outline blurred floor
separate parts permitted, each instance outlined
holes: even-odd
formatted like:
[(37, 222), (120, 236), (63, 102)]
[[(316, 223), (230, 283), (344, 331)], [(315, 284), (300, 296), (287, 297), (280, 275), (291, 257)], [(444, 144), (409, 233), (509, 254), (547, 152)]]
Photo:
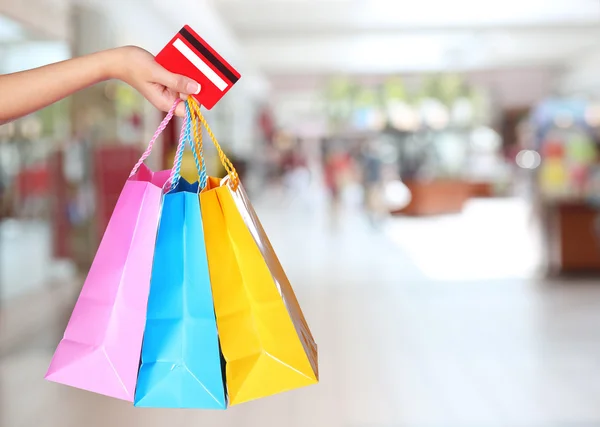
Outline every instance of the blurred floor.
[[(525, 277), (525, 267), (513, 269), (514, 254), (498, 255), (486, 265), (507, 266), (504, 277), (495, 268), (490, 278), (454, 275), (451, 280), (439, 280), (448, 265), (461, 262), (461, 254), (478, 252), (471, 249), (460, 252), (468, 243), (448, 240), (460, 236), (451, 218), (434, 221), (394, 220), (387, 229), (375, 233), (362, 218), (350, 213), (340, 218), (337, 231), (331, 231), (325, 210), (302, 199), (274, 198), (257, 203), (257, 208), (292, 281), (319, 345), (321, 384), (232, 408), (225, 412), (153, 410), (133, 409), (132, 405), (43, 381), (43, 376), (64, 320), (64, 311), (40, 335), (0, 359), (0, 427), (54, 427), (187, 426), (384, 427), (401, 426), (476, 427), (505, 426), (550, 427), (600, 425), (600, 341), (597, 332), (600, 328), (600, 287), (591, 283), (540, 283)], [(422, 261), (422, 251), (438, 256), (444, 247), (453, 263), (442, 263), (438, 274), (429, 274)], [(482, 252), (493, 248), (493, 242), (487, 242), (475, 231)], [(485, 219), (485, 212), (471, 217), (468, 222)]]

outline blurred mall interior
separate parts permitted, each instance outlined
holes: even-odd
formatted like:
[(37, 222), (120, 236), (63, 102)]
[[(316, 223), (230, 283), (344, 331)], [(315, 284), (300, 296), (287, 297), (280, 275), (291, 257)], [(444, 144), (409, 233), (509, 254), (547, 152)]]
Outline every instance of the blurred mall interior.
[[(39, 112), (0, 127), (0, 427), (240, 426), (333, 427), (600, 427), (600, 2), (596, 0), (507, 0), (500, 2), (468, 0), (172, 0), (0, 0), (0, 73), (10, 73), (112, 47), (133, 44), (157, 53), (185, 23), (190, 25), (240, 71), (242, 79), (206, 117), (224, 148), (230, 153), (297, 294), (319, 346), (321, 384), (218, 412), (134, 409), (126, 403), (47, 382), (43, 378), (126, 177), (163, 116), (130, 87), (114, 81), (96, 85)], [(159, 149), (150, 159), (152, 167), (168, 167), (174, 155), (178, 123), (168, 127)], [(221, 173), (213, 149), (208, 149), (211, 174)], [(193, 158), (185, 152), (186, 174), (193, 174)]]

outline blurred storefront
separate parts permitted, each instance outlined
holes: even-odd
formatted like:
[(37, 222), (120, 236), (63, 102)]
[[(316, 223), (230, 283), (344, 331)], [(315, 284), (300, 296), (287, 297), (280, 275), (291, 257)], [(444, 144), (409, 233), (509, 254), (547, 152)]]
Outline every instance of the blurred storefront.
[[(514, 247), (531, 247), (535, 254), (530, 255), (541, 263), (530, 272), (599, 274), (600, 270), (598, 142), (600, 109), (589, 97), (547, 97), (554, 89), (554, 79), (540, 73), (523, 71), (519, 73), (500, 73), (493, 77), (478, 73), (338, 77), (316, 80), (309, 83), (281, 84), (282, 95), (275, 97), (276, 119), (279, 129), (273, 147), (278, 154), (271, 161), (282, 165), (300, 146), (304, 155), (310, 157), (310, 146), (318, 146), (316, 171), (320, 168), (334, 204), (339, 204), (344, 193), (355, 193), (370, 216), (373, 209), (397, 216), (425, 217), (465, 213), (471, 202), (485, 198), (512, 200), (525, 207), (520, 217), (508, 214), (497, 219), (511, 230), (521, 230), (525, 223), (527, 231), (503, 246), (505, 252)], [(496, 217), (496, 205), (490, 202), (489, 218)], [(507, 90), (517, 82), (528, 91)]]
[[(36, 290), (42, 289), (54, 282), (68, 279), (74, 273), (71, 263), (63, 261), (67, 255), (60, 237), (66, 229), (61, 210), (68, 197), (63, 182), (64, 177), (58, 154), (70, 137), (70, 101), (63, 101), (37, 113), (0, 128), (0, 186), (2, 193), (0, 235), (0, 300), (12, 299)], [(28, 9), (18, 2), (0, 2), (0, 74), (43, 65), (70, 57), (70, 49), (66, 29), (66, 10), (59, 3), (55, 9), (42, 4), (39, 8)], [(48, 16), (55, 17), (54, 25), (48, 25)]]

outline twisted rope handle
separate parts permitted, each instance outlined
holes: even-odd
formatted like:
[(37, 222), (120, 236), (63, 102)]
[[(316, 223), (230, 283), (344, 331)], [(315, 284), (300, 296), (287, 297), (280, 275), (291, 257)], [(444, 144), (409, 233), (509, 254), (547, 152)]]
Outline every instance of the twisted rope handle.
[(200, 174), (200, 190), (203, 190), (208, 180), (208, 176), (206, 174), (206, 163), (204, 159), (204, 146), (202, 132), (202, 125), (198, 126), (198, 118), (196, 110), (192, 111), (191, 110), (189, 101), (186, 106), (191, 112), (193, 129), (194, 129), (194, 143), (190, 145), (192, 145), (192, 150), (194, 150), (194, 155), (198, 155), (202, 160), (202, 164)]
[[(188, 132), (188, 140), (194, 156), (194, 161), (196, 164), (196, 168), (198, 171), (198, 177), (199, 185), (198, 189), (201, 190), (206, 186), (206, 166), (204, 163), (204, 156), (202, 155), (202, 151), (200, 151), (200, 157), (198, 157), (198, 150), (196, 150), (195, 144), (192, 144), (192, 139), (190, 134)], [(192, 119), (192, 112), (190, 109), (190, 105), (186, 102), (185, 107), (186, 118), (188, 121), (188, 130), (190, 122), (193, 126), (195, 138), (198, 138), (198, 127), (195, 120)], [(202, 146), (202, 132), (200, 132), (200, 146)], [(199, 162), (202, 161), (202, 164)]]
[(198, 131), (196, 123), (193, 119), (191, 110), (188, 103), (186, 103), (186, 114), (183, 125), (181, 130), (180, 139), (174, 161), (174, 165), (170, 177), (171, 189), (175, 188), (181, 178), (181, 169), (183, 156), (186, 142), (189, 142), (199, 176), (199, 190), (203, 189), (206, 184), (207, 179), (206, 174), (206, 169), (203, 156), (201, 162), (194, 144), (192, 143), (194, 139), (191, 134), (193, 124), (194, 135), (198, 136)]
[(179, 140), (176, 153), (174, 157), (174, 161), (169, 180), (171, 183), (170, 189), (174, 189), (177, 185), (179, 181), (180, 177), (180, 173), (186, 139), (190, 138), (189, 129), (190, 125), (189, 120), (187, 114), (181, 129)]
[[(239, 177), (235, 168), (225, 154), (201, 112), (199, 105), (193, 97), (188, 97), (188, 102), (191, 106), (196, 119), (199, 120), (206, 129), (208, 134), (216, 148), (221, 162), (230, 178), (231, 185), (233, 190), (236, 191), (239, 184)], [(202, 152), (202, 143), (201, 138), (197, 143), (199, 146), (197, 151)]]
[(160, 135), (164, 130), (174, 115), (176, 108), (180, 101), (180, 99), (176, 99), (176, 100), (163, 120), (155, 132), (149, 143), (147, 148), (139, 160), (133, 168), (128, 178), (130, 178), (137, 173), (140, 167), (143, 163), (149, 156), (153, 148), (154, 144)]
[[(199, 189), (200, 191), (206, 187), (207, 181), (207, 177), (205, 159), (203, 151), (203, 137), (202, 128), (198, 126), (198, 121), (196, 118), (195, 111), (191, 112), (190, 103), (186, 101), (186, 109), (193, 127), (194, 137), (194, 144), (190, 143), (199, 173)], [(200, 165), (198, 159), (200, 159), (201, 163)]]

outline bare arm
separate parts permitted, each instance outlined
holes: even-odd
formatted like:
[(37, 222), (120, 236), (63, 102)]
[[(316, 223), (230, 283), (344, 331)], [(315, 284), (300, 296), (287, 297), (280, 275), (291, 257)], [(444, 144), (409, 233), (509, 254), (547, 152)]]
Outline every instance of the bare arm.
[[(177, 97), (198, 93), (201, 87), (189, 78), (171, 73), (154, 61), (153, 55), (139, 48), (133, 47), (124, 47), (100, 52), (26, 71), (0, 76), (0, 124), (5, 123), (36, 111), (64, 98), (84, 88), (108, 79), (119, 79), (131, 85), (159, 109), (167, 112)], [(183, 116), (183, 105), (179, 104), (177, 114)]]

